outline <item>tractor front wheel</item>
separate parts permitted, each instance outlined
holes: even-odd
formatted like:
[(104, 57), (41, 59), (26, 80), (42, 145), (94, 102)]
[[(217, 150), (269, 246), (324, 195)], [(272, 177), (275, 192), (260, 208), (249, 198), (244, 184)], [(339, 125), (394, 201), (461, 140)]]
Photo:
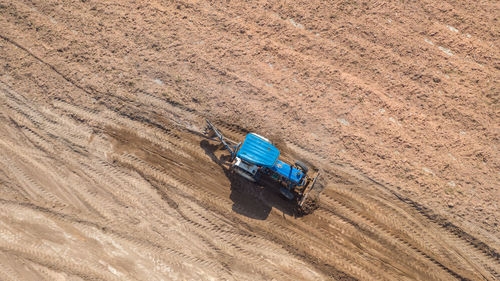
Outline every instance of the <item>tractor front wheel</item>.
[(296, 161), (295, 162), (295, 166), (301, 170), (304, 174), (307, 174), (308, 170), (308, 168), (302, 161), (298, 160)]

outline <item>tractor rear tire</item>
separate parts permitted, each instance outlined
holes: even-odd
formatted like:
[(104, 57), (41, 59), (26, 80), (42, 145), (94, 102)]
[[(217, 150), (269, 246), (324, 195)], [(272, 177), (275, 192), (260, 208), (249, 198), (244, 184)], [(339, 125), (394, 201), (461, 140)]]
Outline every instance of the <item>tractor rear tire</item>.
[(298, 160), (296, 161), (295, 162), (295, 166), (299, 168), (304, 174), (307, 174), (308, 172), (308, 168), (302, 161)]

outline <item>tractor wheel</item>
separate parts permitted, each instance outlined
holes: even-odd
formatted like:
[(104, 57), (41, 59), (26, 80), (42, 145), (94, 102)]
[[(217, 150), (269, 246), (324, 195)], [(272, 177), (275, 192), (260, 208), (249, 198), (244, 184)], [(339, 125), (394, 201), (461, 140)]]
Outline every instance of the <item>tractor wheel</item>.
[(307, 174), (308, 171), (308, 167), (301, 161), (297, 160), (296, 162), (295, 160), (295, 166), (299, 168), (304, 174)]

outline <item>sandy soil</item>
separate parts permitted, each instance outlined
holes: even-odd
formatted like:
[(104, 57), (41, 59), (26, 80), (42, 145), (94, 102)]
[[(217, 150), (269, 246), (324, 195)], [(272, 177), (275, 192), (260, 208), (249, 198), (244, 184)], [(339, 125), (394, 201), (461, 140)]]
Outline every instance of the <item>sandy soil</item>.
[[(500, 190), (499, 22), (500, 6), (497, 1), (482, 1), (474, 5), (452, 1), (387, 2), (335, 1), (220, 2), (212, 1), (0, 1), (0, 280), (456, 280), (500, 280)], [(216, 143), (203, 136), (204, 119), (209, 117), (232, 139), (242, 139), (247, 131), (255, 131), (274, 139), (287, 159), (301, 159), (322, 170), (325, 186), (319, 210), (308, 216), (296, 217), (291, 206), (272, 187), (249, 184), (232, 175), (224, 163), (224, 153)]]

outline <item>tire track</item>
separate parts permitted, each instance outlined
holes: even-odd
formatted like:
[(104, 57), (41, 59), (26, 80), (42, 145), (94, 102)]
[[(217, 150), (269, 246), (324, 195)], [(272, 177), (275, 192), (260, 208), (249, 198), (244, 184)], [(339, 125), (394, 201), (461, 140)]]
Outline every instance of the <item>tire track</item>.
[[(150, 165), (132, 155), (127, 154), (122, 156), (115, 156), (115, 160), (122, 162), (125, 165), (143, 173), (143, 176), (152, 177), (161, 182), (164, 182), (171, 186), (178, 188), (201, 201), (205, 202), (220, 209), (222, 207), (221, 215), (231, 209), (231, 203), (224, 198), (214, 194), (207, 190), (198, 188), (191, 183), (179, 178), (174, 174), (169, 173), (169, 171), (160, 169)], [(289, 234), (289, 230), (272, 221), (268, 221), (264, 223), (258, 222), (243, 218), (244, 223), (258, 224), (265, 237), (270, 234), (265, 228), (279, 229), (280, 231), (273, 235), (276, 239), (271, 241), (277, 242), (289, 250), (291, 241), (296, 244), (293, 248), (299, 248), (306, 249), (310, 247), (309, 243), (298, 240), (300, 239)], [(326, 248), (316, 254), (326, 260), (332, 256), (337, 256), (337, 260), (343, 260), (342, 256), (338, 256)], [(364, 271), (360, 268), (355, 268), (345, 263), (340, 263), (343, 267), (354, 271), (348, 271), (358, 273), (366, 279), (370, 279), (370, 274), (366, 273), (359, 273)]]
[[(27, 101), (23, 101), (16, 97), (10, 94), (4, 101), (6, 106), (18, 114), (15, 116), (10, 115), (11, 120), (15, 119), (17, 126), (27, 129), (31, 133), (39, 135), (45, 141), (51, 144), (52, 149), (48, 150), (53, 152), (59, 149), (74, 150), (79, 150), (83, 152), (87, 152), (86, 147), (87, 142), (85, 137), (80, 134), (76, 133), (76, 129), (72, 128), (72, 129), (62, 126), (55, 121), (48, 118), (42, 113), (36, 109), (28, 106), (22, 106), (29, 103)], [(33, 131), (33, 127), (37, 129), (45, 135), (44, 138), (37, 132)], [(65, 137), (60, 137), (62, 132)], [(47, 145), (43, 148), (47, 150)], [(12, 103), (13, 100), (16, 103)], [(86, 129), (82, 129), (83, 132)], [(62, 146), (66, 146), (63, 149)]]
[[(158, 219), (154, 220), (157, 222), (160, 227), (166, 226), (167, 227), (162, 229), (166, 232), (168, 232), (168, 223), (165, 221), (177, 222), (171, 218), (166, 218), (164, 214), (170, 213), (175, 213), (175, 210), (168, 210), (168, 211), (163, 208), (160, 207), (156, 204), (154, 204), (156, 208), (160, 209), (158, 210), (151, 210), (151, 213), (153, 213), (160, 216), (162, 220)], [(213, 268), (217, 267), (217, 264), (213, 262), (205, 260), (206, 261), (201, 261), (203, 265), (208, 267)], [(177, 220), (180, 216), (176, 216)], [(202, 229), (206, 230), (208, 229), (204, 228)], [(188, 230), (192, 232), (192, 229)], [(154, 201), (153, 199), (150, 201)], [(156, 240), (158, 239), (154, 239), (152, 240)], [(143, 197), (146, 198), (148, 197)]]
[[(356, 259), (356, 255), (362, 255), (365, 253), (365, 249), (360, 248), (354, 249), (344, 250), (342, 246), (346, 247), (345, 239), (354, 239), (368, 243), (368, 240), (372, 240), (370, 247), (372, 255), (374, 250), (390, 257), (391, 251), (379, 245), (376, 240), (363, 237), (357, 229), (351, 226), (350, 228), (349, 221), (342, 217), (337, 215), (339, 219), (348, 225), (336, 226), (338, 227), (337, 231), (344, 237), (340, 240), (344, 243), (338, 242), (333, 242), (339, 239), (339, 234), (335, 235), (335, 236), (325, 229), (328, 224), (328, 228), (332, 228), (331, 213), (325, 212), (322, 208), (314, 211), (320, 213), (316, 215), (316, 218), (323, 223), (316, 226), (321, 235), (328, 238), (328, 242), (334, 249), (334, 251), (339, 252), (344, 256), (349, 256), (352, 263), (359, 263), (376, 278), (374, 280), (399, 280), (402, 276), (397, 276), (394, 272), (386, 270), (381, 273), (376, 272), (375, 269), (380, 267), (380, 263), (387, 263), (388, 258), (378, 255), (373, 256), (379, 260), (362, 260), (362, 262)], [(397, 268), (395, 264), (391, 267)], [(370, 270), (370, 265), (374, 269)], [(363, 246), (363, 248), (367, 248), (369, 247)], [(325, 213), (322, 216), (321, 213)], [(359, 247), (361, 246), (357, 245), (355, 246)]]
[[(187, 255), (172, 248), (165, 247), (147, 240), (143, 240), (115, 230), (106, 226), (89, 223), (83, 220), (77, 218), (75, 219), (70, 216), (53, 212), (53, 211), (29, 204), (24, 204), (12, 203), (4, 200), (0, 200), (0, 208), (4, 208), (5, 203), (9, 205), (10, 210), (16, 209), (20, 212), (24, 211), (25, 209), (29, 211), (42, 211), (43, 215), (48, 215), (50, 219), (66, 223), (68, 222), (75, 226), (88, 237), (94, 237), (96, 233), (102, 233), (102, 231), (113, 239), (118, 241), (123, 240), (141, 249), (146, 249), (151, 252), (151, 253), (155, 259), (160, 260), (166, 255), (176, 259), (172, 261), (187, 261), (207, 267), (206, 265), (211, 263), (205, 260)], [(37, 259), (39, 255), (45, 255), (33, 249), (29, 251), (31, 259)], [(23, 251), (22, 247), (17, 247), (15, 250)], [(113, 280), (115, 279), (103, 278), (99, 278), (105, 280)], [(7, 248), (12, 243), (7, 243)], [(69, 263), (64, 266), (70, 267)], [(47, 260), (49, 257), (45, 257)]]
[[(63, 101), (58, 100), (53, 102), (56, 107), (65, 110), (70, 114), (73, 114), (82, 120), (91, 121), (101, 124), (98, 128), (101, 130), (106, 130), (106, 127), (115, 128), (124, 127), (122, 128), (132, 129), (134, 134), (164, 149), (188, 159), (193, 159), (192, 154), (207, 157), (207, 156), (198, 152), (194, 146), (183, 140), (178, 136), (165, 130), (161, 130), (155, 127), (145, 126), (142, 122), (135, 121), (131, 118), (126, 118), (120, 117), (110, 111), (98, 112), (93, 111), (74, 106)], [(178, 141), (174, 144), (172, 138)]]
[[(113, 280), (119, 280), (111, 275), (107, 275), (92, 269), (91, 267), (85, 266), (81, 263), (75, 264), (68, 262), (68, 260), (53, 255), (45, 254), (45, 251), (40, 249), (40, 246), (31, 245), (27, 248), (25, 245), (21, 246), (14, 245), (15, 241), (10, 241), (6, 243), (0, 240), (0, 251), (9, 253), (15, 256), (17, 256), (35, 263), (43, 265), (47, 267), (62, 271), (69, 272), (82, 278), (87, 278)], [(2, 238), (6, 237), (5, 230), (2, 230)]]
[[(5, 153), (0, 156), (0, 161), (6, 169), (10, 171), (11, 173), (21, 184), (24, 183), (31, 188), (27, 188), (23, 186), (22, 190), (28, 194), (30, 194), (31, 199), (35, 201), (44, 202), (51, 204), (63, 205), (63, 202), (52, 193), (47, 190), (37, 183), (33, 178), (29, 176), (21, 169), (15, 164), (17, 162), (13, 159), (19, 160), (17, 157), (24, 158), (23, 156), (19, 155), (15, 158), (7, 158)], [(8, 147), (3, 147), (4, 149), (8, 149)], [(1, 141), (0, 145), (2, 145)]]
[[(92, 193), (91, 196), (88, 198), (93, 198)], [(86, 200), (90, 202), (92, 200)]]
[[(211, 238), (216, 238), (215, 242), (218, 242), (220, 247), (224, 248), (228, 253), (234, 256), (245, 257), (245, 262), (248, 267), (257, 272), (266, 279), (268, 279), (272, 276), (279, 276), (287, 278), (291, 278), (284, 275), (280, 272), (275, 269), (271, 268), (269, 270), (273, 271), (271, 275), (262, 268), (266, 268), (266, 264), (265, 260), (259, 258), (247, 250), (242, 247), (243, 243), (240, 243), (240, 237), (226, 233), (224, 235), (220, 235), (220, 232), (197, 222), (187, 216), (185, 212), (182, 212), (179, 207), (177, 211), (184, 219), (187, 223), (193, 225), (195, 228), (191, 230), (198, 231), (203, 230), (205, 233), (210, 232), (216, 236), (211, 236)], [(196, 217), (198, 213), (192, 213), (192, 217)], [(246, 262), (248, 260), (252, 261), (250, 263)], [(214, 239), (211, 240), (214, 242)]]
[[(23, 281), (17, 276), (19, 276), (12, 268), (12, 267), (6, 264), (0, 264), (0, 276), (4, 276), (2, 277), (5, 278), (5, 281)], [(4, 252), (0, 251), (0, 254), (5, 257), (4, 258), (8, 257)]]
[[(366, 233), (372, 233), (380, 238), (378, 240), (382, 240), (384, 236), (392, 238), (391, 241), (397, 241), (400, 245), (402, 247), (412, 251), (417, 255), (419, 255), (426, 260), (427, 260), (455, 278), (461, 280), (470, 280), (464, 277), (457, 273), (453, 270), (447, 267), (437, 260), (433, 258), (427, 254), (419, 247), (414, 245), (414, 241), (413, 243), (406, 239), (402, 238), (398, 235), (394, 234), (390, 229), (386, 228), (361, 214), (354, 209), (335, 199), (329, 197), (336, 203), (335, 207), (335, 211), (327, 209), (326, 210), (334, 215), (337, 211), (344, 209), (344, 215), (348, 216), (353, 213), (356, 217), (355, 219), (362, 222), (357, 224), (359, 226), (363, 226), (364, 229), (366, 229)], [(428, 267), (423, 264), (420, 268), (421, 273), (426, 273)], [(376, 235), (375, 231), (371, 231), (369, 225), (375, 230), (377, 230), (384, 235)], [(439, 279), (438, 275), (428, 276), (433, 279)], [(413, 264), (413, 267), (416, 267), (416, 264)]]
[[(354, 201), (362, 205), (361, 209), (365, 210), (365, 215), (377, 221), (382, 223), (388, 227), (387, 229), (397, 229), (397, 231), (406, 235), (407, 237), (420, 245), (420, 249), (430, 249), (429, 252), (447, 256), (448, 264), (453, 264), (457, 266), (465, 266), (467, 261), (461, 256), (471, 251), (465, 251), (461, 254), (457, 253), (452, 254), (448, 249), (443, 246), (444, 241), (448, 246), (457, 245), (457, 249), (467, 249), (467, 245), (450, 241), (449, 233), (440, 233), (441, 242), (437, 240), (436, 234), (429, 233), (430, 230), (436, 230), (428, 227), (426, 229), (416, 222), (414, 217), (402, 212), (391, 206), (389, 202), (383, 203), (380, 198), (369, 196), (362, 197), (352, 192), (345, 190), (335, 189), (335, 193), (346, 197), (345, 202)], [(477, 264), (488, 270), (492, 274), (491, 278), (494, 278), (497, 272), (488, 266), (486, 256), (479, 255), (477, 256), (469, 256), (469, 260), (475, 260)], [(385, 217), (378, 215), (384, 212), (384, 210), (391, 210), (391, 215), (392, 219), (388, 221)], [(467, 270), (481, 272), (479, 268), (469, 265)], [(485, 272), (480, 274), (485, 276)], [(396, 221), (395, 216), (399, 217)], [(370, 203), (366, 200), (369, 199)]]
[[(260, 268), (266, 268), (267, 263), (252, 254), (243, 248), (238, 242), (242, 236), (231, 231), (230, 232), (224, 231), (221, 236), (221, 229), (217, 226), (207, 226), (196, 222), (177, 208), (177, 212), (181, 215), (182, 219), (189, 224), (195, 227), (189, 231), (200, 229), (204, 231), (201, 233), (211, 232), (215, 235), (211, 238), (216, 238), (223, 243), (226, 248), (231, 248), (240, 255), (244, 255), (246, 258), (254, 261), (254, 263), (248, 265), (258, 272), (269, 277), (267, 273)], [(192, 191), (200, 188), (195, 188), (189, 183), (185, 182), (181, 179), (172, 180), (169, 180), (167, 184), (171, 186), (175, 186), (177, 188), (181, 188), (183, 192), (186, 192), (186, 186), (189, 190), (192, 195), (200, 194)], [(163, 175), (169, 173), (165, 171), (159, 173), (153, 172), (148, 174), (148, 172), (140, 168), (136, 166), (132, 169), (140, 170), (148, 176), (151, 176), (162, 183), (166, 181), (161, 179), (168, 177)], [(133, 159), (145, 166), (150, 170), (159, 171), (158, 168), (151, 166), (141, 160), (130, 155), (128, 155), (128, 159)], [(227, 235), (237, 238), (236, 240), (228, 240)], [(275, 276), (277, 275), (281, 275), (281, 273), (274, 271)], [(128, 162), (127, 165), (134, 165), (133, 162)], [(219, 196), (214, 200), (222, 200)], [(196, 199), (200, 200), (199, 195)], [(175, 180), (180, 182), (176, 184)], [(183, 203), (188, 204), (188, 201)], [(174, 175), (173, 178), (177, 178)]]
[[(168, 214), (175, 213), (175, 211), (173, 210), (166, 210), (165, 208), (161, 207), (157, 204), (153, 204), (157, 210), (151, 210), (151, 213), (156, 214), (160, 218), (153, 220), (159, 224), (157, 225), (163, 228), (163, 233), (168, 233), (168, 221), (174, 222), (176, 221), (171, 218), (167, 218), (164, 214)], [(212, 268), (216, 268), (218, 264), (215, 263), (207, 260), (194, 259), (190, 259), (191, 262), (198, 262), (205, 266), (206, 267)], [(148, 200), (142, 200), (144, 205), (146, 201), (150, 203), (145, 206), (150, 205), (151, 205), (151, 203), (157, 201), (152, 198)], [(143, 193), (138, 196), (141, 198), (150, 198), (150, 196), (145, 196), (147, 195)], [(152, 241), (156, 241), (159, 243), (158, 239), (150, 238)], [(118, 226), (120, 224), (118, 223), (114, 223)], [(138, 199), (133, 199), (132, 202), (136, 200)], [(164, 229), (163, 226), (167, 226)], [(192, 231), (193, 229), (188, 230)], [(178, 216), (175, 217), (178, 218)]]
[[(442, 229), (451, 234), (455, 235), (459, 239), (475, 248), (475, 256), (483, 256), (489, 260), (498, 264), (497, 258), (498, 254), (496, 251), (481, 241), (468, 234), (447, 220), (443, 218), (441, 223), (434, 218), (438, 215), (434, 215), (432, 211), (417, 203), (407, 198), (400, 195), (395, 191), (396, 187), (388, 183), (384, 185), (374, 180), (369, 176), (365, 176), (367, 180), (373, 183), (373, 186), (384, 193), (388, 193), (399, 200), (407, 206), (421, 214), (424, 219), (439, 226)], [(286, 144), (292, 146), (294, 150), (298, 149), (303, 155), (304, 153), (315, 156), (314, 158), (318, 159), (323, 162), (323, 164), (347, 167), (355, 171), (361, 175), (370, 175), (346, 162), (339, 161), (338, 163), (334, 162), (319, 154), (293, 143), (288, 143)], [(387, 186), (391, 186), (393, 188), (387, 188)], [(461, 236), (470, 237), (468, 239)], [(449, 228), (453, 228), (451, 232)]]

